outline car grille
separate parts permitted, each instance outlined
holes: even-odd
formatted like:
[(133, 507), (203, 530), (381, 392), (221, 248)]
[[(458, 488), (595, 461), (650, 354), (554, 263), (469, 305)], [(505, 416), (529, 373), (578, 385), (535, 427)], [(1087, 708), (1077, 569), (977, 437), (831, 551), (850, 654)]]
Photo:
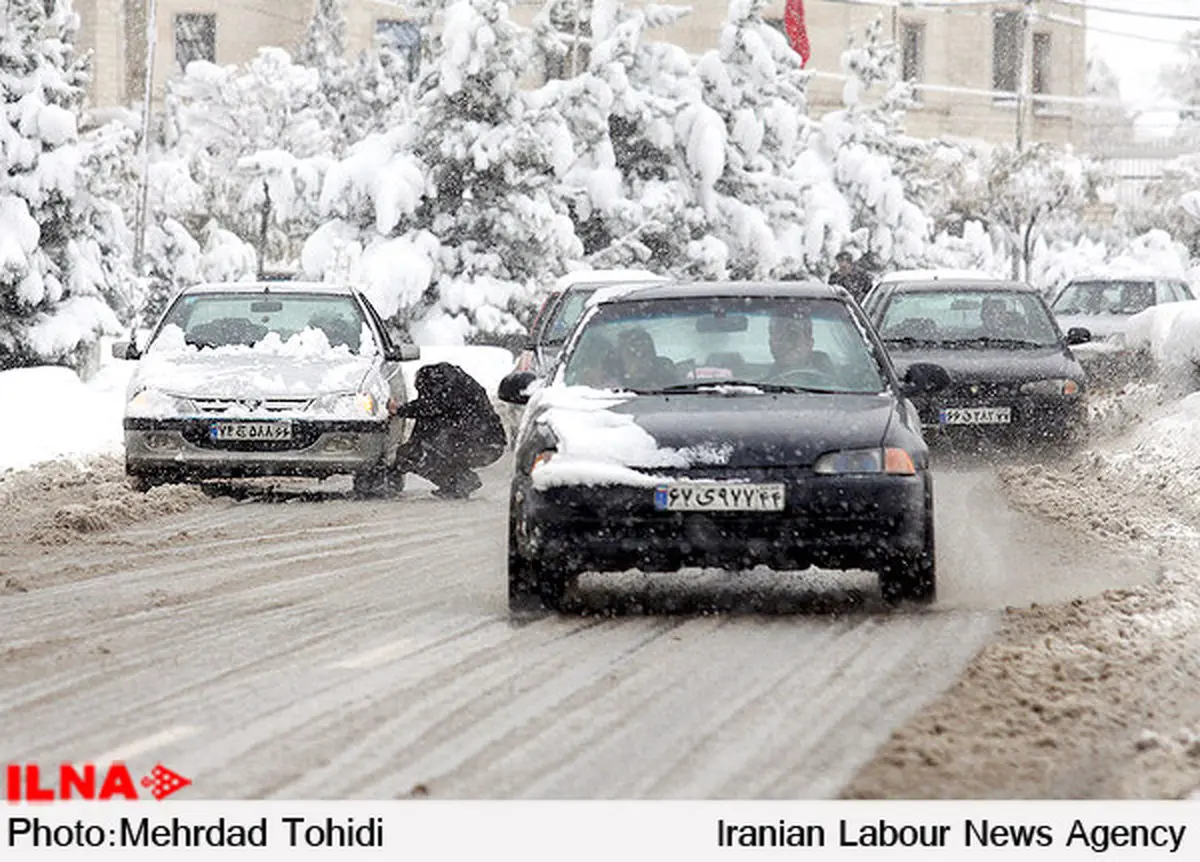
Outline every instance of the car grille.
[(313, 399), (303, 398), (234, 399), (224, 398), (189, 398), (200, 414), (207, 415), (225, 414), (232, 410), (239, 412), (264, 413), (302, 412), (308, 408)]
[(939, 394), (939, 400), (949, 403), (953, 401), (963, 400), (968, 401), (979, 399), (1013, 396), (1019, 394), (1019, 383), (1000, 382), (962, 381), (954, 383)]
[(228, 440), (214, 441), (209, 434), (210, 423), (202, 421), (188, 421), (180, 431), (185, 440), (199, 448), (223, 451), (272, 452), (304, 449), (314, 444), (320, 436), (321, 432), (317, 426), (311, 423), (296, 421), (292, 422), (292, 438), (288, 440)]

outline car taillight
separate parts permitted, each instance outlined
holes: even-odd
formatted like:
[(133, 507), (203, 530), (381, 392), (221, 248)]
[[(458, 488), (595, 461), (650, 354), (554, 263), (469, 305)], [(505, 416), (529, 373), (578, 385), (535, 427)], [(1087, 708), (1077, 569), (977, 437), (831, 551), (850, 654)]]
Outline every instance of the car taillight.
[(514, 371), (521, 372), (534, 370), (535, 358), (533, 351), (525, 350), (519, 354)]

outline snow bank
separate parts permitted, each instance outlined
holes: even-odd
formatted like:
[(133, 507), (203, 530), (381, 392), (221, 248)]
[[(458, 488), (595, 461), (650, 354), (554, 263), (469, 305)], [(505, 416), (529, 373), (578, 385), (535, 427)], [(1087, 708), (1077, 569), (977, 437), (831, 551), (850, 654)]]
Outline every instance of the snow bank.
[(123, 452), (122, 418), (126, 385), (135, 363), (115, 360), (104, 365), (96, 376), (85, 384), (72, 369), (50, 366), (0, 371), (0, 404), (4, 404), (7, 421), (0, 423), (0, 469), (23, 469), (43, 461)]
[(1154, 306), (1130, 317), (1125, 341), (1130, 347), (1150, 352), (1165, 377), (1182, 381), (1189, 380), (1200, 368), (1200, 300)]

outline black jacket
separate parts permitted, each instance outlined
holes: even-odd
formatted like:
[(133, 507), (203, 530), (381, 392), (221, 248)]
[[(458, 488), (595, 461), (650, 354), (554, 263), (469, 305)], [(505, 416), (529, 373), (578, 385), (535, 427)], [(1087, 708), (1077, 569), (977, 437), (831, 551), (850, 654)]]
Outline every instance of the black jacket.
[(872, 287), (872, 278), (867, 272), (855, 266), (852, 270), (844, 275), (836, 271), (828, 280), (829, 284), (843, 287), (860, 303)]
[(418, 397), (399, 408), (395, 416), (415, 419), (411, 440), (429, 439), (446, 431), (451, 431), (456, 439), (464, 448), (503, 447), (507, 441), (502, 421), (494, 409), (486, 391), (478, 382), (458, 366), (443, 362), (420, 367), (414, 381)]

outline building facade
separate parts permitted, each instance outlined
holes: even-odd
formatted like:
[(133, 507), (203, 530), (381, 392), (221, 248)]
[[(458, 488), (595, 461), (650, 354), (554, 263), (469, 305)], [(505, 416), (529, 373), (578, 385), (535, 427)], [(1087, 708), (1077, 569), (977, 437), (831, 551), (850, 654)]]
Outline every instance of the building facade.
[[(809, 88), (810, 110), (815, 116), (840, 106), (843, 81), (839, 60), (851, 37), (861, 41), (870, 22), (882, 15), (885, 35), (901, 46), (903, 75), (918, 87), (919, 102), (907, 117), (907, 132), (920, 138), (947, 135), (1011, 142), (1017, 137), (1017, 102), (1014, 96), (1021, 73), (1021, 5), (1017, 0), (989, 5), (890, 8), (836, 0), (805, 0), (806, 15), (812, 53), (808, 68), (815, 73)], [(147, 53), (146, 16), (152, 1), (156, 10), (153, 79), (156, 93), (191, 60), (202, 59), (224, 65), (245, 62), (263, 45), (277, 45), (293, 52), (304, 38), (315, 0), (74, 0), (81, 17), (80, 47), (94, 53), (93, 106), (128, 106), (143, 99)], [(1078, 6), (1039, 0), (1033, 31), (1032, 91), (1038, 95), (1026, 140), (1078, 143), (1084, 136), (1081, 110), (1059, 98), (1081, 98), (1085, 92), (1086, 67), (1084, 11)], [(406, 17), (400, 0), (346, 0), (348, 51), (354, 54), (385, 41), (400, 50), (417, 51), (421, 34)], [(650, 35), (698, 54), (716, 48), (727, 10), (727, 0), (693, 0), (691, 15)], [(542, 7), (542, 0), (513, 0), (512, 19), (527, 27)], [(766, 16), (782, 28), (784, 0), (770, 0)], [(541, 70), (552, 77), (570, 72), (569, 68)]]

